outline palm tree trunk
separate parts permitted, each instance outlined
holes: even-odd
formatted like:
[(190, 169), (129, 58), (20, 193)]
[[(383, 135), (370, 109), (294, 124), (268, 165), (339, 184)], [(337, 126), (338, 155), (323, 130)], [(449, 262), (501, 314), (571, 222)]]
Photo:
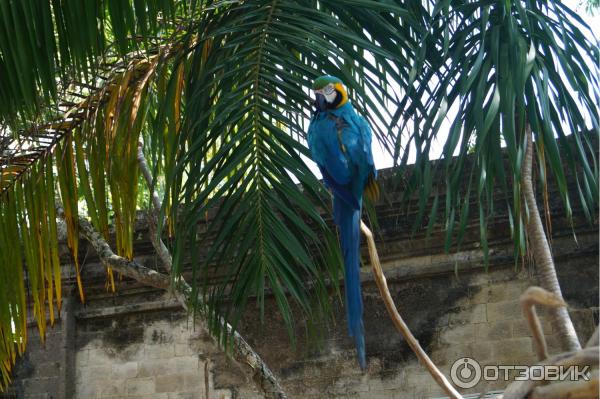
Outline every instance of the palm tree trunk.
[[(540, 284), (543, 288), (553, 293), (561, 299), (563, 299), (552, 256), (542, 223), (534, 192), (532, 172), (533, 144), (531, 128), (526, 126), (527, 144), (521, 178), (522, 189), (529, 213), (529, 218), (527, 222), (527, 233), (533, 253)], [(560, 347), (565, 351), (574, 351), (582, 349), (566, 307), (549, 309), (552, 324), (556, 327)]]

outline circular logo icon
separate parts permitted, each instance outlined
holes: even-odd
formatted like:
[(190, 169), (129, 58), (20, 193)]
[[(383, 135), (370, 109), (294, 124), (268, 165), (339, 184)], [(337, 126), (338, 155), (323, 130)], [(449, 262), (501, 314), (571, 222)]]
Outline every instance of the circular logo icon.
[(480, 364), (475, 360), (468, 357), (458, 359), (454, 362), (449, 373), (454, 384), (461, 388), (466, 389), (474, 387), (480, 380), (482, 376), (482, 372)]

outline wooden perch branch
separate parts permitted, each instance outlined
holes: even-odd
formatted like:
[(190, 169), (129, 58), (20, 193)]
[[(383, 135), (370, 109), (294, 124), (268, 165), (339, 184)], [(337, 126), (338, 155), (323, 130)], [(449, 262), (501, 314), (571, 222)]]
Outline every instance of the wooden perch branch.
[[(529, 214), (526, 223), (528, 242), (533, 255), (540, 285), (562, 299), (562, 295), (549, 243), (542, 224), (535, 196), (532, 174), (532, 168), (534, 147), (531, 127), (527, 123), (526, 128), (526, 136), (527, 144), (522, 166), (521, 177), (522, 192)], [(556, 333), (562, 350), (575, 351), (581, 348), (574, 326), (566, 308), (561, 306), (549, 308), (549, 314), (557, 329)]]
[(379, 259), (377, 250), (372, 233), (365, 223), (361, 221), (361, 230), (366, 237), (368, 246), (371, 264), (377, 285), (384, 301), (386, 307), (396, 327), (403, 336), (419, 360), (427, 369), (439, 386), (453, 399), (460, 399), (462, 397), (435, 365), (422, 348), (417, 340), (412, 334), (408, 327), (398, 312), (388, 288), (386, 279), (383, 273)]
[[(535, 309), (535, 305), (541, 305), (553, 308), (566, 307), (565, 301), (557, 295), (542, 288), (533, 286), (528, 288), (520, 297), (522, 307), (534, 339), (535, 350), (541, 363), (536, 366), (543, 366), (547, 365), (568, 367), (573, 366), (590, 366), (598, 364), (598, 348), (597, 338), (598, 328), (594, 333), (583, 350), (564, 353), (548, 358), (546, 343), (540, 322)], [(508, 386), (502, 399), (522, 399), (527, 398), (534, 399), (549, 398), (553, 399), (596, 398), (598, 394), (598, 380), (597, 376), (591, 380), (567, 381), (558, 382), (543, 386), (538, 386), (543, 382), (536, 380), (515, 381)]]
[[(138, 146), (137, 158), (139, 166), (143, 176), (151, 195), (152, 199), (152, 203), (154, 207), (156, 212), (160, 211), (162, 205), (159, 196), (153, 188), (153, 178), (143, 153), (143, 146), (141, 141)], [(171, 265), (171, 261), (169, 261), (169, 265)]]
[(599, 346), (599, 330), (598, 326), (597, 326), (594, 332), (587, 342), (585, 346), (586, 348), (595, 346)]
[(540, 287), (531, 286), (521, 295), (520, 300), (524, 315), (527, 321), (533, 337), (535, 350), (540, 361), (545, 360), (548, 356), (546, 342), (540, 322), (536, 312), (535, 305), (542, 305), (554, 308), (566, 306), (566, 303), (558, 296)]
[[(599, 350), (598, 346), (594, 346), (577, 351), (568, 352), (553, 356), (535, 366), (551, 365), (567, 367), (572, 366), (589, 366), (598, 365), (599, 357)], [(524, 399), (539, 385), (544, 381), (536, 380), (515, 381), (509, 385), (503, 395), (503, 399)], [(567, 395), (561, 398), (566, 398), (571, 397)], [(561, 389), (561, 386), (556, 389)], [(558, 384), (551, 384), (550, 386)]]
[[(166, 271), (170, 273), (172, 268), (172, 257), (168, 249), (160, 237), (160, 235), (157, 230), (158, 222), (158, 213), (160, 212), (161, 204), (159, 197), (153, 187), (152, 175), (150, 171), (142, 151), (142, 143), (140, 143), (138, 147), (137, 159), (140, 169), (149, 189), (151, 192), (152, 202), (154, 209), (147, 214), (147, 223), (148, 223), (150, 239), (153, 246)], [(187, 301), (182, 298), (178, 298), (184, 307), (187, 311)], [(187, 284), (181, 277), (176, 280), (176, 283), (184, 283), (187, 287)], [(192, 289), (188, 287), (185, 289)]]
[(598, 398), (599, 381), (597, 377), (591, 379), (588, 381), (583, 380), (575, 381), (566, 381), (544, 386), (535, 387), (529, 397), (529, 399), (593, 399)]
[[(252, 371), (252, 379), (260, 390), (264, 393), (266, 398), (272, 398), (283, 399), (287, 397), (278, 380), (268, 366), (262, 359), (237, 331), (233, 331), (232, 326), (222, 318), (219, 318), (221, 326), (232, 337), (233, 347), (233, 358), (241, 365), (248, 365)], [(170, 272), (172, 268), (172, 258), (170, 252), (163, 242), (157, 229), (157, 216), (162, 205), (157, 193), (152, 189), (153, 185), (152, 177), (146, 161), (140, 144), (137, 155), (139, 167), (151, 193), (154, 211), (149, 213), (148, 220), (150, 231), (150, 238), (153, 245), (166, 270)], [(175, 292), (176, 297), (186, 309), (189, 302), (192, 289), (182, 276), (177, 276), (175, 283), (176, 287)], [(203, 314), (199, 311), (200, 317), (196, 319), (199, 326), (205, 331), (211, 333)], [(200, 309), (204, 309), (203, 301), (199, 299)], [(217, 338), (213, 336), (214, 342), (219, 342)]]

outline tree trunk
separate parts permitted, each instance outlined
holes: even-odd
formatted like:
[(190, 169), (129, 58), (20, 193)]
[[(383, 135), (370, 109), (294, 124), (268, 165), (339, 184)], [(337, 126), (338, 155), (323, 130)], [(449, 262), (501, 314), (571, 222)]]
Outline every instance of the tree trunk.
[[(529, 213), (529, 218), (526, 224), (529, 241), (533, 254), (540, 285), (545, 289), (555, 294), (558, 298), (563, 299), (551, 252), (544, 230), (539, 211), (535, 198), (532, 173), (533, 147), (532, 133), (530, 127), (526, 126), (527, 144), (521, 177), (522, 189)], [(559, 343), (563, 351), (576, 351), (582, 349), (566, 307), (549, 309), (552, 324), (557, 328)]]

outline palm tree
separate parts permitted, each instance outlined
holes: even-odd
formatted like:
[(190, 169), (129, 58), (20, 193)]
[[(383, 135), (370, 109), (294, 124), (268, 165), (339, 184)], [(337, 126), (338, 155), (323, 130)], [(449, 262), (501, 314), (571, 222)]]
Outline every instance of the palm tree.
[[(514, 189), (505, 201), (511, 213), (516, 257), (525, 251), (524, 218), (520, 181), (528, 124), (536, 137), (541, 170), (555, 175), (567, 209), (570, 204), (563, 171), (564, 163), (577, 170), (581, 204), (592, 214), (597, 200), (598, 168), (586, 129), (598, 135), (598, 72), (587, 60), (598, 66), (598, 49), (581, 31), (589, 28), (558, 1), (495, 2), (309, 1), (195, 1), (157, 0), (149, 2), (86, 1), (80, 4), (53, 1), (41, 7), (32, 0), (0, 3), (3, 18), (0, 27), (0, 247), (0, 296), (0, 387), (7, 384), (16, 353), (23, 353), (26, 341), (26, 308), (31, 306), (43, 337), (47, 306), (52, 319), (61, 299), (57, 252), (56, 216), (63, 216), (68, 226), (68, 244), (76, 261), (79, 232), (95, 244), (107, 267), (107, 279), (112, 282), (113, 270), (164, 288), (172, 285), (189, 308), (199, 312), (214, 336), (239, 348), (243, 340), (233, 333), (250, 299), (264, 311), (265, 290), (270, 289), (293, 339), (292, 300), (305, 318), (331, 317), (327, 282), (336, 283), (340, 265), (335, 236), (318, 211), (329, 205), (327, 194), (303, 160), (305, 122), (311, 111), (309, 87), (313, 78), (325, 72), (339, 76), (347, 84), (355, 105), (369, 118), (379, 143), (405, 165), (412, 141), (417, 151), (417, 170), (409, 182), (427, 199), (432, 179), (428, 155), (449, 109), (458, 108), (444, 148), (447, 189), (445, 214), (449, 247), (464, 228), (472, 184), (477, 186), (482, 242), (486, 251), (486, 218), (492, 212), (494, 184)], [(172, 239), (168, 246), (173, 256), (170, 278), (141, 268), (133, 261), (132, 234), (140, 193), (147, 198), (163, 196), (155, 222)], [(149, 165), (148, 185), (139, 185), (139, 144)], [(114, 251), (106, 245), (110, 218), (114, 220), (117, 243)], [(477, 161), (471, 168), (462, 161), (472, 138)], [(58, 185), (63, 206), (56, 215), (54, 191)], [(555, 140), (570, 132), (575, 140), (561, 141), (563, 161)], [(82, 192), (87, 214), (80, 216), (77, 192)], [(499, 155), (505, 142), (510, 161), (504, 166)], [(275, 382), (266, 391), (271, 396), (283, 395)], [(467, 193), (459, 190), (463, 174), (469, 176)], [(19, 236), (22, 248), (10, 246), (7, 238)], [(24, 269), (30, 294), (28, 304), (25, 297)], [(84, 300), (84, 285), (78, 279), (80, 296)], [(456, 164), (449, 161), (456, 152), (461, 160)], [(198, 249), (197, 241), (211, 243)]]
[[(495, 202), (504, 202), (508, 208), (516, 261), (526, 250), (526, 229), (542, 286), (562, 298), (548, 243), (534, 196), (531, 169), (531, 133), (535, 138), (538, 164), (544, 190), (551, 174), (555, 179), (568, 217), (572, 222), (571, 196), (566, 183), (566, 169), (575, 174), (581, 206), (590, 222), (595, 215), (598, 197), (598, 163), (594, 144), (599, 133), (599, 50), (591, 31), (576, 13), (558, 1), (492, 2), (451, 2), (438, 3), (433, 9), (422, 56), (415, 66), (415, 89), (408, 93), (396, 117), (416, 122), (411, 139), (417, 149), (417, 172), (412, 176), (411, 187), (420, 187), (421, 199), (428, 198), (431, 188), (430, 177), (433, 172), (427, 156), (435, 140), (442, 140), (444, 162), (440, 165), (446, 178), (446, 200), (444, 213), (447, 230), (446, 247), (459, 246), (468, 216), (472, 191), (478, 205), (481, 242), (487, 263), (486, 221), (494, 212)], [(580, 349), (573, 325), (565, 308), (550, 312), (558, 328), (559, 341), (564, 350)], [(452, 119), (447, 137), (439, 137), (441, 122), (448, 114)], [(475, 162), (471, 166), (465, 162), (470, 151), (474, 153)], [(494, 191), (498, 187), (506, 194), (505, 199), (499, 198)], [(433, 207), (430, 217), (435, 220), (438, 207)], [(458, 156), (458, 162), (451, 162), (453, 154)], [(466, 178), (466, 190), (461, 187)], [(506, 152), (508, 163), (503, 159)]]

